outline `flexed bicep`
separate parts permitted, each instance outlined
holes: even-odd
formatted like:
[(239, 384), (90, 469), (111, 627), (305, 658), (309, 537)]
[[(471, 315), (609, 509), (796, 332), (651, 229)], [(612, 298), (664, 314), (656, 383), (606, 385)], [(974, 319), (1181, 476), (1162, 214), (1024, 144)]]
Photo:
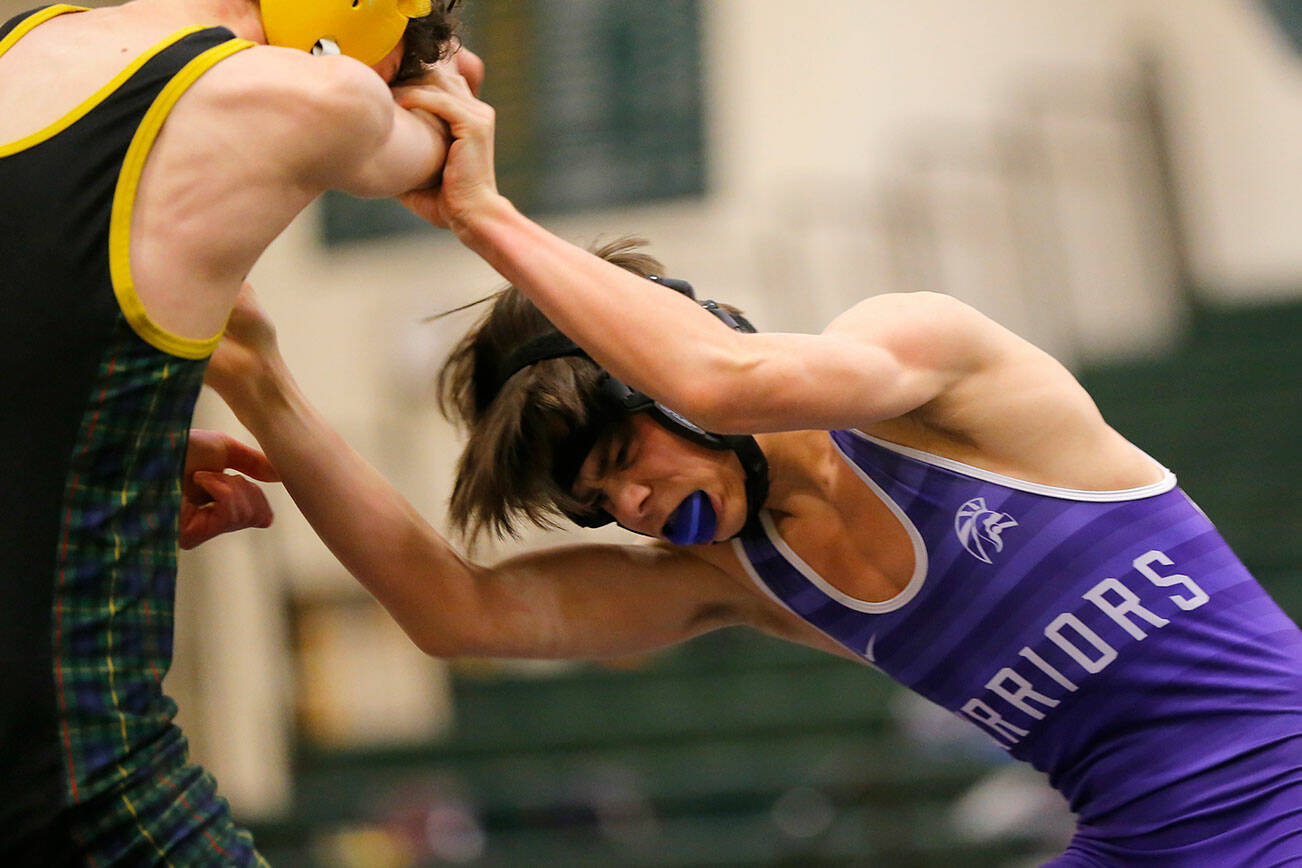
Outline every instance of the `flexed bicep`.
[(727, 433), (759, 433), (788, 430), (860, 428), (908, 414), (944, 396), (966, 377), (981, 368), (994, 355), (993, 324), (967, 306), (946, 296), (929, 293), (881, 295), (860, 303), (832, 322), (821, 334), (762, 333), (731, 337), (701, 374), (686, 413), (709, 429)]

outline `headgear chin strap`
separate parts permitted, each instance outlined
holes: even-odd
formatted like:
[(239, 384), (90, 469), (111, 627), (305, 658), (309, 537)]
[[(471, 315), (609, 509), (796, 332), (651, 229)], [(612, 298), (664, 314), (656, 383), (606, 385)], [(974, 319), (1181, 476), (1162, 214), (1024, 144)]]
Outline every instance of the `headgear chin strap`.
[(432, 0), (260, 0), (262, 21), (268, 44), (297, 49), (316, 54), (345, 54), (371, 67), (382, 60), (399, 44), (411, 19), (427, 16), (432, 12)]
[[(769, 491), (768, 463), (755, 438), (748, 435), (725, 435), (706, 431), (671, 409), (630, 387), (603, 370), (599, 383), (599, 402), (591, 409), (589, 422), (557, 451), (552, 473), (559, 485), (568, 490), (572, 485), (584, 460), (601, 436), (620, 420), (640, 412), (647, 412), (651, 418), (667, 430), (699, 445), (736, 454), (744, 471), (748, 518), (743, 531), (755, 526)], [(558, 331), (552, 331), (526, 342), (513, 351), (493, 376), (478, 377), (477, 406), (485, 409), (515, 373), (543, 360), (566, 357), (591, 358), (582, 348)], [(745, 317), (725, 311), (713, 299), (697, 302), (731, 328), (739, 332), (753, 333), (757, 330)], [(616, 521), (607, 511), (598, 509), (590, 513), (567, 516), (581, 527), (600, 527)], [(684, 281), (650, 275), (651, 280), (696, 300), (692, 286)]]

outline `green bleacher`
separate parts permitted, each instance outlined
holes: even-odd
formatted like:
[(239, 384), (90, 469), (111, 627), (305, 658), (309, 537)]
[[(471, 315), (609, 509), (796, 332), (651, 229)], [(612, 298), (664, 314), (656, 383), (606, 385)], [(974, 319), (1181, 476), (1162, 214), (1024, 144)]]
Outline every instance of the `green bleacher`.
[[(342, 861), (320, 845), (345, 829), (382, 828), (420, 838), (447, 805), (471, 819), (470, 847), (440, 859), (427, 852), (420, 865), (693, 866), (861, 865), (888, 868), (1027, 865), (1046, 852), (1046, 840), (1029, 830), (982, 841), (961, 835), (944, 819), (962, 793), (1004, 762), (994, 750), (935, 751), (909, 737), (891, 709), (896, 688), (885, 678), (857, 664), (731, 629), (702, 638), (627, 671), (584, 665), (547, 678), (459, 675), (455, 681), (456, 732), (443, 744), (394, 751), (299, 752), (293, 816), (255, 829), (262, 851), (277, 868), (369, 864), (365, 855)], [(1096, 368), (1081, 377), (1115, 427), (1178, 473), (1183, 487), (1197, 500), (1288, 612), (1302, 616), (1302, 449), (1297, 449), (1302, 422), (1302, 305), (1198, 311), (1185, 342), (1169, 357)]]
[(1292, 615), (1302, 614), (1299, 573), (1302, 568), (1302, 409), (1302, 304), (1198, 309), (1182, 345), (1169, 357), (1090, 370), (1081, 378), (1113, 426), (1176, 472), (1181, 485), (1216, 523), (1225, 537)]

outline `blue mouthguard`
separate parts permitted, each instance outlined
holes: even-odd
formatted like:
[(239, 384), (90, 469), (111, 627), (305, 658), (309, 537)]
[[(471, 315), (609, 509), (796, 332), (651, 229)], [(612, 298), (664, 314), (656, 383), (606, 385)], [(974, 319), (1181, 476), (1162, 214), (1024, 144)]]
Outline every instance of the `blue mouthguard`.
[(686, 498), (670, 515), (663, 528), (664, 537), (676, 545), (695, 545), (713, 542), (717, 527), (717, 518), (706, 492), (698, 490)]

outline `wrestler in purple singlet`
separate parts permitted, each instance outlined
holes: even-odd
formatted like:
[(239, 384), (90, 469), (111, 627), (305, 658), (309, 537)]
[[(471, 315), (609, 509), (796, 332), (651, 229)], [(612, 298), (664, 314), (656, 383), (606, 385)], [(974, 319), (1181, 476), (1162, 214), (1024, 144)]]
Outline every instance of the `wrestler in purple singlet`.
[(915, 571), (905, 590), (885, 602), (866, 602), (842, 594), (799, 559), (762, 515), (763, 531), (733, 542), (754, 581), (783, 605), (904, 685), (980, 727), (1013, 755), (1046, 773), (1080, 819), (1076, 837), (1054, 866), (1163, 866), (1233, 868), (1302, 864), (1302, 631), (1278, 608), (1170, 475), (1150, 486), (1121, 492), (1072, 491), (1022, 482), (852, 432), (830, 434), (842, 455), (900, 519), (914, 545)]

